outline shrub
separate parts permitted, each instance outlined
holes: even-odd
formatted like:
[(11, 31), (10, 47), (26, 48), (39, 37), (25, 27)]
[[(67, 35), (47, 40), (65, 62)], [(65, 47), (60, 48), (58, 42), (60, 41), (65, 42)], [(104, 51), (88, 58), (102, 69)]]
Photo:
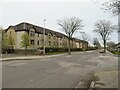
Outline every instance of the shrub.
[[(38, 49), (26, 49), (28, 50), (22, 49), (16, 49), (14, 50), (14, 54), (25, 55), (42, 55), (43, 54), (42, 50), (44, 49), (42, 48), (38, 48), (42, 51), (38, 51)], [(52, 48), (47, 47), (46, 46), (45, 51), (46, 54), (53, 53), (57, 53), (68, 52), (68, 48)], [(77, 51), (85, 51), (81, 48), (71, 48), (71, 50), (72, 52)], [(88, 48), (85, 50), (96, 50), (96, 48)], [(4, 49), (4, 51), (5, 51), (5, 50)], [(9, 51), (9, 50), (8, 49), (8, 51)]]

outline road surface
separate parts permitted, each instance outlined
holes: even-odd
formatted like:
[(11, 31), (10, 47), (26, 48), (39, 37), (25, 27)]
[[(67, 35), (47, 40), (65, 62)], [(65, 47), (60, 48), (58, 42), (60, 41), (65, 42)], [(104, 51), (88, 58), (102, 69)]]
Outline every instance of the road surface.
[[(89, 85), (93, 79), (97, 78), (96, 77), (100, 79), (97, 81), (96, 87), (110, 87), (114, 88), (118, 87), (117, 79), (118, 79), (117, 69), (118, 67), (117, 57), (114, 56), (109, 54), (103, 55), (97, 51), (87, 51), (89, 52), (84, 52), (74, 53), (70, 55), (65, 55), (59, 56), (52, 58), (41, 59), (29, 60), (25, 60), (7, 61), (3, 62), (2, 70), (3, 79), (2, 84), (3, 88), (80, 88), (89, 87), (86, 85)], [(106, 80), (105, 77), (106, 79), (105, 75), (109, 75), (108, 77)], [(108, 79), (109, 83), (112, 84), (108, 84), (107, 80)], [(114, 72), (114, 76), (112, 76), (113, 74)], [(110, 79), (111, 77), (111, 80), (109, 80)], [(99, 83), (97, 82), (100, 81)], [(101, 85), (98, 84), (100, 83)], [(104, 76), (103, 74), (104, 72)]]

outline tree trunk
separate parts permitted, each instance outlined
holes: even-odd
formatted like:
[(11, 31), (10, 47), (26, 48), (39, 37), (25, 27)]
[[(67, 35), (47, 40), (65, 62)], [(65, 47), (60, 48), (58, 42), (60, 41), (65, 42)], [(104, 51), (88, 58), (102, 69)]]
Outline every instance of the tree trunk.
[(68, 48), (68, 54), (71, 54), (70, 49), (70, 37), (68, 38), (69, 42), (68, 45), (69, 43)]
[(104, 40), (104, 53), (106, 53), (106, 40)]

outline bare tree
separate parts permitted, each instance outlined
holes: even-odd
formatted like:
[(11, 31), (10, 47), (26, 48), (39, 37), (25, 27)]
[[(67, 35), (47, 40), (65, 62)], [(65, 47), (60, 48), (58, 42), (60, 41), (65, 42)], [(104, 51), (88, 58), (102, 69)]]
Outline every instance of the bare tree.
[(72, 18), (66, 18), (62, 20), (58, 20), (58, 24), (66, 34), (68, 38), (68, 46), (69, 44), (68, 49), (68, 54), (70, 54), (70, 48), (71, 48), (70, 44), (70, 40), (71, 40), (73, 35), (75, 31), (80, 30), (81, 30), (84, 25), (82, 24), (82, 20), (78, 18), (74, 17), (70, 17)]
[[(84, 32), (80, 31), (82, 38), (82, 40), (86, 41), (90, 41), (90, 37)], [(83, 49), (86, 53), (86, 47), (85, 47)]]
[(108, 1), (103, 3), (103, 5), (106, 7), (104, 9), (107, 11), (109, 11), (113, 13), (115, 15), (116, 15), (120, 14), (120, 1), (118, 0), (110, 0)]
[[(108, 1), (103, 3), (103, 6), (105, 6), (104, 10), (110, 12), (115, 16), (118, 16), (118, 32), (117, 30), (118, 34), (118, 38), (120, 35), (120, 0), (110, 0)], [(119, 38), (118, 41), (120, 42)]]
[(101, 46), (101, 45), (97, 38), (94, 38), (93, 41), (94, 48), (95, 47), (99, 49)]
[(104, 47), (104, 52), (106, 52), (106, 42), (109, 38), (110, 34), (115, 30), (117, 29), (116, 26), (117, 25), (111, 25), (113, 24), (109, 21), (101, 20), (97, 22), (96, 21), (94, 32), (98, 33), (101, 37), (103, 41)]
[(90, 37), (84, 32), (82, 32), (80, 31), (82, 38), (82, 40), (89, 41), (90, 41)]
[(107, 42), (107, 46), (108, 50), (112, 51), (110, 50), (113, 49), (115, 46), (115, 42), (111, 41), (109, 42)]

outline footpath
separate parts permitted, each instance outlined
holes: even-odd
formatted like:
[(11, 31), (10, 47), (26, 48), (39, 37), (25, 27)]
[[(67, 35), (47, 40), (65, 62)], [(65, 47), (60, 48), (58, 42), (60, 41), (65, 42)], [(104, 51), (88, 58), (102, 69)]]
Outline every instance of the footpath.
[[(59, 54), (47, 55), (17, 55), (7, 54), (1, 55), (0, 60), (1, 61), (6, 61), (19, 60), (27, 60), (40, 59), (49, 58), (53, 58), (59, 56), (68, 55), (68, 53), (61, 53), (63, 54)], [(83, 52), (71, 52), (71, 54), (81, 53), (85, 53)], [(88, 52), (93, 52), (91, 51), (85, 51)]]
[[(1, 55), (0, 61), (6, 61), (19, 60), (30, 60), (39, 59), (52, 58), (59, 56), (68, 55), (68, 53), (63, 53), (61, 54), (47, 55), (25, 55), (27, 56), (23, 55), (15, 55), (9, 54)], [(81, 53), (85, 53), (83, 52), (71, 52), (71, 54)], [(88, 52), (89, 52), (89, 51), (88, 50)]]
[(29, 60), (38, 59), (51, 58), (59, 56), (65, 55), (66, 53), (62, 54), (52, 55), (43, 55), (45, 56), (41, 55), (32, 55), (22, 56), (18, 56), (8, 57), (4, 57), (0, 58), (0, 61), (6, 61), (19, 60)]
[(117, 88), (114, 90), (118, 90), (116, 89), (119, 88), (118, 81), (119, 83), (118, 71), (119, 73), (118, 68), (118, 57), (113, 54), (109, 52), (105, 53), (107, 54), (102, 54), (102, 56), (100, 56), (100, 58), (99, 62), (97, 66), (97, 68), (94, 75), (96, 79), (93, 83), (93, 88)]

